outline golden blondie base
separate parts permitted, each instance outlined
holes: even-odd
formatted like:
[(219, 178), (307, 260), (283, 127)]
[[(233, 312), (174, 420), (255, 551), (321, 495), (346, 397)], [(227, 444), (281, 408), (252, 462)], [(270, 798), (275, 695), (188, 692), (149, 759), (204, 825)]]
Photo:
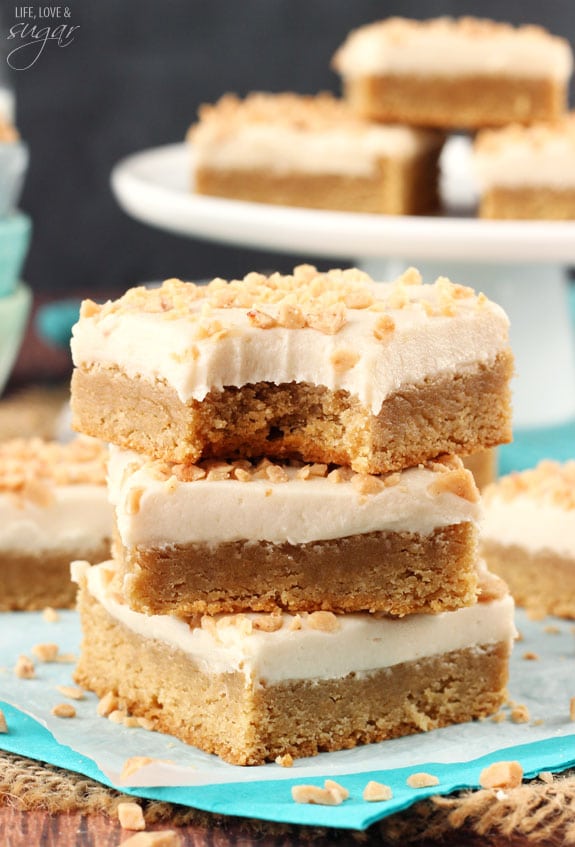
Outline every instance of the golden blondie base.
[(86, 591), (80, 591), (80, 607), (84, 636), (79, 665), (74, 675), (77, 683), (101, 696), (112, 690), (129, 713), (150, 719), (157, 730), (171, 734), (235, 765), (258, 765), (284, 754), (301, 757), (396, 737), (482, 717), (497, 711), (504, 701), (509, 647), (504, 643), (465, 649), (369, 673), (332, 680), (293, 680), (265, 686), (247, 686), (243, 673), (205, 673), (184, 653), (155, 641), (142, 639), (114, 620)]
[(533, 219), (556, 220), (575, 220), (575, 189), (554, 189), (542, 187), (527, 187), (516, 189), (501, 187), (496, 187), (485, 192), (480, 201), (479, 212), (480, 217), (494, 219)]
[(571, 560), (546, 551), (535, 554), (530, 553), (516, 546), (504, 546), (491, 541), (483, 541), (482, 548), (490, 571), (500, 576), (507, 584), (516, 604), (537, 613), (550, 614), (569, 619), (575, 619), (575, 563)]
[(371, 176), (357, 176), (326, 174), (311, 174), (298, 172), (280, 173), (267, 170), (229, 170), (201, 167), (195, 171), (195, 189), (197, 193), (246, 201), (317, 209), (400, 215), (425, 214), (436, 212), (439, 205), (437, 185), (439, 146), (411, 160), (381, 160), (378, 169)]
[(566, 90), (564, 85), (549, 79), (534, 79), (504, 76), (469, 76), (465, 77), (419, 76), (405, 74), (376, 77), (359, 77), (345, 80), (345, 95), (352, 108), (361, 115), (376, 120), (449, 129), (477, 129), (485, 127), (501, 126), (511, 123), (529, 124), (538, 121), (553, 121), (560, 117), (566, 106)]
[(280, 609), (294, 612), (324, 610), (339, 612), (377, 611), (398, 616), (419, 612), (432, 613), (454, 610), (472, 604), (476, 597), (476, 529), (470, 522), (438, 529), (428, 537), (406, 532), (376, 532), (297, 545), (242, 541), (217, 544), (166, 545), (161, 548), (117, 548), (127, 601), (133, 610), (149, 614), (175, 614), (179, 616), (240, 612), (246, 610), (270, 612)]
[(298, 457), (306, 461), (349, 465), (358, 472), (381, 473), (413, 466), (446, 452), (464, 455), (511, 440), (511, 421), (509, 380), (513, 372), (512, 354), (504, 351), (490, 365), (408, 386), (389, 397), (376, 417), (349, 393), (303, 383), (275, 384), (263, 383), (209, 393), (202, 402), (182, 403), (173, 389), (159, 381), (152, 383), (139, 378), (131, 379), (118, 369), (95, 367), (88, 370), (77, 368), (72, 377), (73, 428), (123, 447), (173, 462), (196, 461), (201, 458), (270, 457)]
[(48, 606), (63, 608), (72, 608), (76, 603), (77, 586), (70, 580), (70, 564), (73, 559), (80, 559), (95, 562), (108, 558), (110, 553), (110, 541), (82, 550), (58, 551), (36, 555), (12, 553), (0, 553), (1, 586), (0, 591), (0, 611), (30, 611), (41, 610)]

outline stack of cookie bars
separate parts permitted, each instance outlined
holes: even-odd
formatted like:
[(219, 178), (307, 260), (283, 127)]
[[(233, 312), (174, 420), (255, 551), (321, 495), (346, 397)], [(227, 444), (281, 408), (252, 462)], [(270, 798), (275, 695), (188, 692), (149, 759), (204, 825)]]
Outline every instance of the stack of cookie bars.
[(205, 287), (170, 279), (155, 289), (136, 288), (102, 306), (86, 301), (74, 331), (72, 398), (75, 429), (113, 443), (108, 482), (117, 517), (113, 561), (74, 565), (84, 636), (76, 680), (102, 697), (109, 695), (128, 713), (232, 763), (248, 765), (342, 749), (484, 716), (496, 711), (504, 701), (513, 628), (513, 603), (503, 583), (488, 574), (478, 557), (479, 498), (473, 479), (457, 456), (510, 440), (510, 354), (506, 315), (483, 296), (443, 278), (426, 286), (413, 268), (393, 283), (377, 283), (358, 270), (320, 272), (302, 265), (289, 276), (250, 274), (240, 281), (214, 280)]

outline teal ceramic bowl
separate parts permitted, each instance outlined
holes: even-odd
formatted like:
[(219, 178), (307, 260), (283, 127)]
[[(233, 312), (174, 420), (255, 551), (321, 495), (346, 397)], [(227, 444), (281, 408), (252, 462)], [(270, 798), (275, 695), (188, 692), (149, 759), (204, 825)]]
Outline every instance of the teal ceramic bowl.
[(15, 292), (30, 242), (31, 230), (31, 221), (29, 217), (21, 212), (15, 212), (0, 220), (0, 299)]
[(21, 345), (27, 323), (32, 301), (31, 290), (23, 283), (19, 283), (14, 292), (7, 296), (0, 298), (0, 394), (2, 393), (7, 382)]

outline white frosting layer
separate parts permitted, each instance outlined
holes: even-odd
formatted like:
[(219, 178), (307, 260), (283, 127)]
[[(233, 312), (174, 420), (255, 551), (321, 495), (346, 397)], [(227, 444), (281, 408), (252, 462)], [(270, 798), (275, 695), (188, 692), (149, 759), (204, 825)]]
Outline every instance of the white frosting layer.
[(506, 546), (517, 546), (531, 553), (547, 551), (564, 557), (575, 558), (575, 509), (568, 509), (524, 495), (519, 495), (511, 500), (502, 498), (494, 493), (484, 504), (485, 517), (482, 529), (482, 539)]
[(479, 186), (484, 191), (497, 186), (512, 188), (531, 187), (547, 187), (559, 189), (575, 189), (575, 146), (573, 136), (556, 135), (547, 137), (546, 142), (536, 146), (531, 143), (527, 135), (523, 141), (519, 136), (513, 142), (492, 151), (484, 149), (475, 151), (473, 157), (473, 166)]
[(53, 502), (46, 506), (35, 505), (32, 501), (4, 494), (0, 495), (0, 552), (15, 552), (25, 554), (38, 554), (49, 551), (70, 551), (70, 556), (77, 556), (80, 552), (94, 547), (112, 535), (113, 511), (108, 501), (105, 485), (76, 484), (78, 485), (58, 486), (53, 489)]
[(573, 61), (569, 43), (561, 38), (543, 35), (541, 31), (525, 28), (494, 32), (489, 26), (482, 31), (471, 27), (466, 31), (444, 20), (432, 26), (390, 27), (376, 24), (363, 27), (351, 33), (334, 58), (334, 65), (344, 77), (360, 77), (365, 75), (410, 74), (421, 76), (434, 75), (439, 76), (506, 75), (530, 78), (543, 76), (565, 81), (571, 73)]
[(293, 172), (366, 176), (376, 173), (379, 162), (382, 158), (407, 159), (438, 143), (438, 135), (403, 127), (373, 127), (360, 131), (356, 129), (313, 130), (306, 128), (299, 129), (275, 124), (254, 124), (245, 124), (232, 134), (205, 139), (205, 143), (201, 143), (201, 135), (196, 137), (194, 152), (196, 166), (223, 169), (240, 170), (264, 168), (277, 173)]
[[(75, 366), (88, 368), (94, 365), (118, 367), (130, 378), (141, 377), (152, 382), (159, 379), (173, 387), (182, 402), (201, 400), (212, 390), (261, 382), (275, 383), (304, 382), (324, 386), (331, 390), (346, 390), (377, 414), (386, 398), (403, 386), (420, 383), (428, 377), (443, 376), (474, 370), (479, 363), (491, 365), (499, 352), (508, 349), (508, 319), (500, 307), (488, 301), (479, 307), (474, 297), (456, 300), (454, 316), (428, 316), (420, 301), (439, 302), (440, 293), (437, 285), (407, 286), (413, 302), (404, 308), (387, 310), (395, 322), (395, 330), (382, 341), (375, 338), (374, 329), (381, 315), (369, 309), (347, 309), (347, 323), (335, 334), (328, 335), (308, 327), (294, 330), (279, 326), (261, 330), (250, 323), (246, 308), (213, 309), (212, 317), (231, 330), (223, 337), (198, 339), (196, 322), (180, 317), (166, 320), (161, 313), (137, 311), (120, 313), (111, 312), (96, 318), (85, 317), (73, 328), (72, 351)], [(349, 349), (360, 356), (352, 368), (338, 368), (331, 357)], [(386, 297), (394, 288), (390, 283), (371, 283), (378, 297)], [(275, 317), (279, 307), (265, 303), (265, 311)]]
[[(453, 651), (501, 642), (510, 642), (514, 636), (514, 608), (511, 596), (451, 612), (434, 615), (413, 615), (398, 619), (375, 618), (365, 614), (350, 614), (338, 617), (339, 628), (331, 633), (307, 626), (307, 615), (301, 615), (302, 629), (290, 630), (289, 625), (295, 616), (283, 614), (283, 626), (273, 633), (254, 629), (249, 635), (245, 631), (245, 619), (257, 621), (257, 612), (240, 616), (240, 625), (232, 615), (216, 626), (217, 639), (210, 628), (193, 627), (172, 616), (148, 616), (131, 610), (107, 594), (101, 569), (109, 563), (85, 569), (89, 591), (116, 620), (143, 639), (154, 639), (186, 653), (206, 673), (243, 672), (247, 679), (272, 683), (284, 680), (341, 678), (352, 672), (364, 673)], [(81, 578), (76, 570), (75, 579)]]
[[(434, 494), (430, 487), (451, 471), (440, 473), (427, 469), (414, 468), (403, 472), (399, 483), (370, 495), (361, 495), (350, 482), (333, 483), (327, 478), (296, 479), (296, 470), (288, 468), (289, 481), (280, 483), (258, 478), (243, 483), (235, 479), (180, 482), (173, 476), (168, 483), (153, 472), (157, 462), (144, 463), (135, 453), (112, 448), (109, 466), (109, 495), (116, 508), (117, 525), (123, 544), (128, 547), (194, 543), (214, 544), (242, 540), (300, 544), (378, 531), (409, 532), (426, 535), (440, 527), (479, 520), (481, 506), (451, 492)], [(143, 489), (135, 515), (131, 506), (135, 494)]]

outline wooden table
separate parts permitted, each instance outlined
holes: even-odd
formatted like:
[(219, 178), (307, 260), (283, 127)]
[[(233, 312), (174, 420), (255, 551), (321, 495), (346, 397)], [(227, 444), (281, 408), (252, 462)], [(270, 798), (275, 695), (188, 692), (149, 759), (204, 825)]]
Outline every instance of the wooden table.
[[(87, 816), (79, 814), (48, 815), (42, 812), (22, 812), (9, 807), (0, 807), (0, 844), (4, 847), (79, 847), (117, 847), (133, 833), (122, 831), (117, 821), (104, 816)], [(232, 819), (229, 823), (215, 825), (211, 827), (189, 825), (178, 829), (181, 839), (181, 847), (261, 847), (299, 847), (304, 844), (316, 847), (397, 847), (400, 842), (384, 839), (375, 827), (366, 833), (335, 830), (316, 835), (303, 828), (293, 827), (289, 834), (273, 835), (247, 832), (244, 824)], [(452, 832), (452, 836), (438, 842), (432, 841), (402, 842), (402, 847), (484, 847), (534, 847), (534, 842), (523, 837), (479, 836), (463, 829)], [(154, 826), (149, 829), (169, 829), (167, 824), (162, 826)], [(545, 842), (538, 841), (536, 847), (545, 847)]]

